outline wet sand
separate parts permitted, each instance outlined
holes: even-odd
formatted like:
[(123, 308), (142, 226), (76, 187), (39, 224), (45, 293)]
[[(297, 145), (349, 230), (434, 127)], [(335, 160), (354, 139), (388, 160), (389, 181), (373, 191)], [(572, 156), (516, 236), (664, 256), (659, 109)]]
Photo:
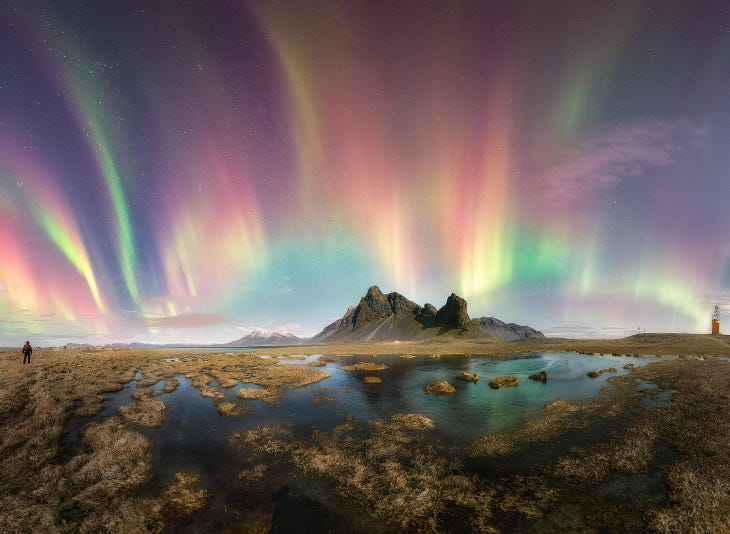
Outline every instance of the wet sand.
[[(197, 473), (179, 473), (167, 487), (153, 495), (145, 491), (154, 472), (152, 444), (142, 433), (144, 426), (164, 424), (164, 410), (156, 399), (158, 389), (175, 390), (178, 376), (186, 376), (201, 395), (214, 399), (223, 415), (228, 409), (223, 392), (232, 383), (247, 383), (266, 391), (265, 402), (274, 402), (288, 390), (326, 378), (321, 369), (304, 364), (275, 365), (280, 354), (344, 354), (381, 354), (504, 354), (547, 350), (646, 355), (629, 375), (611, 378), (603, 397), (584, 402), (554, 401), (524, 425), (508, 432), (484, 435), (458, 448), (424, 438), (428, 425), (413, 425), (423, 417), (416, 413), (364, 423), (347, 422), (331, 431), (292, 435), (284, 426), (258, 427), (230, 438), (231, 449), (246, 449), (245, 459), (230, 468), (240, 475), (241, 502), (250, 504), (225, 525), (229, 530), (254, 532), (283, 531), (288, 523), (351, 532), (404, 531), (546, 532), (581, 531), (730, 532), (730, 392), (730, 348), (726, 336), (644, 335), (617, 341), (532, 340), (508, 343), (475, 341), (350, 345), (280, 348), (235, 354), (158, 350), (36, 349), (32, 364), (23, 367), (21, 351), (0, 353), (0, 494), (0, 529), (7, 532), (117, 531), (211, 530), (200, 518), (216, 488), (203, 487)], [(137, 376), (137, 390), (128, 403), (134, 405), (115, 416), (83, 426), (79, 443), (64, 451), (64, 436), (70, 421), (100, 413), (105, 394), (119, 390)], [(671, 401), (652, 403), (653, 390), (636, 388), (644, 380), (671, 394)], [(651, 355), (680, 355), (672, 361), (652, 361)], [(282, 473), (297, 483), (281, 487)]]

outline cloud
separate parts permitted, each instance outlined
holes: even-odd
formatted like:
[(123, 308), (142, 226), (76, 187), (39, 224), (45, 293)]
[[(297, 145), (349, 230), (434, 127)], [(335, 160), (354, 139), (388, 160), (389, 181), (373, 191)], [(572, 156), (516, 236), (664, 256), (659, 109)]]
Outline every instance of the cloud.
[(627, 337), (638, 333), (637, 328), (614, 327), (610, 326), (604, 327), (596, 327), (581, 325), (563, 325), (546, 328), (541, 331), (548, 337), (559, 337), (585, 339), (611, 339)]
[(196, 328), (224, 324), (228, 322), (221, 313), (191, 313), (182, 315), (154, 318), (147, 318), (143, 319), (144, 324), (149, 327), (165, 329), (166, 328)]
[(293, 322), (288, 322), (290, 323), (285, 323), (281, 325), (274, 327), (274, 331), (285, 332), (292, 332), (292, 331), (300, 328), (301, 324)]
[(618, 126), (589, 138), (573, 146), (559, 162), (541, 176), (547, 205), (568, 205), (580, 203), (601, 193), (629, 178), (640, 176), (649, 169), (668, 167), (677, 162), (683, 154), (700, 149), (709, 129), (707, 124), (698, 124), (683, 120), (673, 121), (651, 121)]

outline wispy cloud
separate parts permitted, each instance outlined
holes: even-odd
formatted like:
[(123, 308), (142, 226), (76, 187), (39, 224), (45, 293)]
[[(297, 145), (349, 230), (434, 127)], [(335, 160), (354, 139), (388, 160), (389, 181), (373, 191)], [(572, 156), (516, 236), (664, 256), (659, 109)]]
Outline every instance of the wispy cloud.
[(225, 324), (227, 321), (221, 313), (192, 313), (174, 316), (153, 318), (147, 318), (142, 321), (149, 327), (160, 328), (164, 329), (169, 328), (197, 328)]
[(625, 180), (641, 176), (646, 170), (671, 166), (689, 151), (695, 151), (701, 147), (709, 129), (707, 124), (680, 120), (676, 121), (651, 121), (616, 126), (605, 132), (590, 137), (575, 145), (551, 168), (544, 173), (541, 180), (548, 206), (563, 206), (579, 203), (601, 193)]
[(301, 324), (294, 322), (288, 322), (290, 323), (285, 323), (274, 327), (275, 331), (291, 333), (291, 332), (300, 328)]
[(563, 325), (546, 328), (541, 331), (548, 337), (559, 337), (583, 339), (595, 339), (620, 338), (630, 336), (638, 333), (638, 329), (630, 329), (623, 327), (594, 327), (582, 325)]

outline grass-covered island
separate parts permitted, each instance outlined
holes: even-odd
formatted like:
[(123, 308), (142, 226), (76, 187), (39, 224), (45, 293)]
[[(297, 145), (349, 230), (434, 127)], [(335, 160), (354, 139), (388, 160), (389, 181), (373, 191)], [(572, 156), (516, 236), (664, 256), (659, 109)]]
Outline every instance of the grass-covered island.
[[(533, 339), (520, 342), (432, 340), (428, 342), (314, 346), (231, 353), (198, 351), (56, 348), (34, 349), (32, 364), (23, 366), (20, 350), (0, 353), (0, 529), (4, 532), (125, 532), (192, 531), (281, 532), (315, 523), (325, 530), (356, 532), (470, 531), (575, 532), (638, 531), (675, 532), (729, 532), (730, 522), (730, 347), (726, 336), (647, 334), (619, 340), (584, 341)], [(608, 378), (602, 395), (580, 402), (556, 398), (519, 425), (460, 443), (440, 438), (435, 423), (423, 413), (398, 413), (368, 421), (347, 418), (330, 427), (297, 429), (287, 420), (255, 420), (255, 402), (276, 411), (291, 393), (305, 387), (318, 388), (307, 409), (318, 410), (335, 401), (326, 364), (352, 353), (363, 357), (349, 364), (368, 395), (377, 396), (382, 383), (362, 380), (368, 372), (386, 380), (390, 370), (377, 362), (380, 354), (402, 354), (404, 362), (413, 354), (507, 355), (542, 351), (573, 351), (596, 354), (596, 370), (607, 368), (597, 354), (628, 354), (638, 356), (625, 375)], [(214, 416), (240, 426), (223, 437), (232, 482), (225, 504), (215, 503), (223, 487), (204, 472), (182, 471), (169, 473), (156, 449), (177, 429), (169, 427), (167, 400), (184, 385), (215, 407)], [(131, 390), (124, 403), (100, 420), (106, 397)], [(638, 386), (648, 383), (672, 395), (667, 402), (651, 402), (651, 389)], [(458, 395), (427, 395), (429, 402), (458, 402)], [(677, 355), (675, 359), (658, 361), (656, 355)]]

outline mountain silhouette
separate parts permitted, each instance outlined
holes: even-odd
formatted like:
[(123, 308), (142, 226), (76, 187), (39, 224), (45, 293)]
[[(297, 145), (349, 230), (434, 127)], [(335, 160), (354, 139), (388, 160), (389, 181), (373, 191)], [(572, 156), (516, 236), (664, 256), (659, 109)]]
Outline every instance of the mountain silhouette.
[(419, 305), (396, 292), (385, 294), (375, 285), (370, 287), (358, 304), (350, 307), (341, 318), (325, 327), (321, 332), (310, 339), (311, 342), (331, 342), (336, 341), (351, 342), (398, 340), (422, 340), (440, 336), (449, 337), (494, 338), (506, 341), (536, 337), (544, 338), (542, 333), (530, 327), (504, 322), (492, 317), (469, 318), (466, 300), (452, 293), (440, 310), (431, 304)]

